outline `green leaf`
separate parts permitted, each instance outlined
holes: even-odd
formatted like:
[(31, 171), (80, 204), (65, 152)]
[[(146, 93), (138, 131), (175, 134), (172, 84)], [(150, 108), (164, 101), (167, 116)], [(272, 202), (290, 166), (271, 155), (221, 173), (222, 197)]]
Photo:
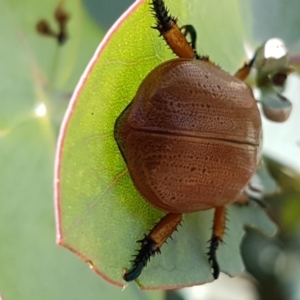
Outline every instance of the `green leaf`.
[[(55, 244), (55, 228), (53, 210), (53, 162), (56, 138), (56, 129), (53, 121), (66, 105), (68, 98), (56, 97), (65, 91), (71, 93), (78, 78), (100, 39), (102, 35), (98, 28), (93, 25), (83, 11), (79, 1), (65, 0), (65, 7), (72, 17), (68, 29), (70, 40), (58, 51), (56, 41), (39, 35), (35, 32), (35, 23), (42, 18), (48, 19), (53, 24), (53, 12), (58, 2), (57, 0), (40, 1), (30, 0), (0, 0), (0, 51), (1, 57), (0, 66), (0, 163), (1, 167), (0, 180), (0, 286), (2, 299), (26, 300), (39, 299), (51, 300), (56, 299), (86, 299), (90, 300), (109, 299), (159, 299), (162, 294), (143, 294), (133, 286), (123, 292), (101, 280), (90, 271), (88, 266), (77, 260)], [(55, 82), (52, 81), (52, 67), (57, 56), (61, 57), (55, 77)], [(43, 110), (36, 110), (46, 105), (46, 115), (42, 114)]]
[[(174, 57), (156, 31), (150, 28), (156, 24), (146, 1), (137, 1), (115, 25), (102, 42), (78, 85), (69, 107), (61, 131), (57, 154), (56, 171), (56, 203), (58, 227), (58, 243), (66, 247), (91, 264), (94, 270), (110, 282), (120, 286), (126, 284), (122, 279), (123, 270), (130, 268), (132, 256), (139, 246), (135, 242), (151, 229), (164, 213), (155, 209), (145, 202), (134, 188), (113, 136), (114, 122), (120, 113), (132, 99), (140, 83), (150, 70), (164, 61)], [(205, 252), (211, 234), (212, 210), (186, 215), (182, 226), (162, 248), (162, 254), (152, 259), (139, 278), (139, 285), (144, 289), (165, 288), (175, 288), (203, 283), (213, 280)], [(221, 2), (217, 0), (209, 1), (171, 1), (165, 1), (172, 14), (179, 17), (179, 25), (193, 24), (198, 31), (198, 47), (200, 54), (207, 54), (227, 71), (233, 72), (240, 67), (244, 59), (243, 44), (247, 31), (240, 16), (239, 0)], [(222, 271), (233, 277), (244, 268), (239, 251), (239, 247), (246, 225), (259, 228), (269, 235), (276, 233), (275, 225), (270, 221), (261, 208), (253, 203), (246, 207), (228, 206), (228, 229), (224, 241), (217, 254)]]

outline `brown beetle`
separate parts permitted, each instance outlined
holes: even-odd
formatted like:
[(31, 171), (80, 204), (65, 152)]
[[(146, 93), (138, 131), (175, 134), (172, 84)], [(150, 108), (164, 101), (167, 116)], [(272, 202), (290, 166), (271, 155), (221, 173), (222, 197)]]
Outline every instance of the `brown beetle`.
[[(216, 251), (223, 237), (226, 218), (226, 205), (239, 199), (257, 168), (259, 159), (259, 146), (262, 132), (260, 114), (251, 90), (242, 80), (246, 78), (253, 63), (253, 60), (238, 71), (235, 77), (223, 71), (205, 57), (199, 56), (195, 50), (196, 32), (190, 24), (179, 29), (175, 19), (170, 16), (162, 0), (153, 0), (153, 10), (156, 16), (157, 28), (178, 58), (163, 63), (150, 72), (141, 84), (133, 100), (116, 120), (114, 135), (127, 166), (133, 182), (140, 194), (153, 206), (167, 213), (141, 242), (142, 246), (135, 259), (132, 270), (124, 274), (124, 279), (128, 282), (137, 278), (150, 257), (160, 250), (161, 246), (181, 222), (183, 213), (187, 213), (214, 208), (215, 212), (213, 230), (208, 253), (208, 258), (214, 278), (218, 278), (220, 272), (216, 257)], [(186, 41), (186, 35), (190, 35), (192, 42)]]

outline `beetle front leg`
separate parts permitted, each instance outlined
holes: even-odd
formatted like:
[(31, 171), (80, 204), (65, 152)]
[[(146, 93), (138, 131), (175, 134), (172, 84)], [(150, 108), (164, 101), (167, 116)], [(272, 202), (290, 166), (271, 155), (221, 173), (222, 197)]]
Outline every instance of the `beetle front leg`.
[(188, 58), (192, 59), (196, 57), (193, 49), (191, 45), (187, 40), (177, 24), (177, 19), (170, 15), (165, 5), (163, 0), (152, 0), (152, 9), (154, 13), (156, 20), (156, 27), (153, 27), (158, 30), (165, 40), (171, 49), (178, 57), (183, 58)]
[(216, 208), (215, 209), (213, 225), (213, 229), (212, 236), (210, 242), (209, 250), (207, 253), (209, 262), (211, 266), (212, 272), (213, 277), (216, 279), (219, 277), (220, 271), (219, 265), (217, 261), (216, 254), (219, 244), (223, 241), (223, 237), (225, 229), (226, 219), (226, 210), (225, 206), (221, 206)]
[(254, 56), (250, 61), (249, 63), (245, 63), (244, 66), (237, 71), (234, 76), (243, 81), (247, 78), (250, 72), (255, 60), (256, 56)]
[[(193, 25), (185, 25), (179, 28), (177, 24), (177, 18), (170, 15), (165, 5), (163, 0), (152, 0), (152, 9), (157, 22), (155, 27), (153, 28), (158, 30), (165, 40), (168, 45), (175, 54), (180, 58), (185, 58), (202, 60), (212, 64), (215, 64), (210, 61), (208, 57), (199, 55), (196, 50), (196, 44), (197, 34), (195, 29)], [(190, 36), (191, 42), (186, 39), (187, 34)]]
[(169, 213), (161, 219), (154, 227), (143, 239), (138, 241), (142, 245), (138, 253), (133, 261), (133, 266), (131, 270), (127, 272), (127, 270), (123, 276), (123, 279), (128, 282), (137, 279), (146, 265), (151, 256), (154, 256), (157, 252), (160, 253), (160, 249), (163, 244), (172, 234), (180, 223), (182, 219), (182, 214), (178, 213)]

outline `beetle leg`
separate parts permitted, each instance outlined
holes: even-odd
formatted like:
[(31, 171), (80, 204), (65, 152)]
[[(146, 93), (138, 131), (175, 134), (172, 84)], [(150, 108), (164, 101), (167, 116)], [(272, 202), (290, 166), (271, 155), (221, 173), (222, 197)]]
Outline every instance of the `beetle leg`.
[[(186, 25), (179, 28), (177, 24), (177, 18), (170, 15), (165, 5), (163, 0), (152, 0), (152, 9), (154, 13), (156, 20), (156, 26), (152, 27), (158, 30), (165, 40), (168, 45), (171, 49), (178, 57), (183, 58), (198, 59), (206, 61), (209, 61), (207, 57), (198, 55), (196, 51), (196, 40), (197, 36), (196, 31), (192, 25)], [(190, 35), (191, 39), (191, 43), (187, 42), (186, 35)]]
[(216, 252), (221, 241), (222, 242), (223, 241), (223, 237), (225, 229), (226, 217), (226, 210), (225, 206), (223, 206), (215, 208), (212, 237), (210, 241), (209, 251), (207, 253), (209, 262), (211, 266), (213, 276), (216, 280), (219, 276), (220, 270), (219, 265), (216, 258)]
[(214, 65), (216, 65), (211, 61), (210, 61), (208, 56), (200, 56), (197, 52), (196, 48), (197, 34), (196, 30), (193, 25), (188, 24), (181, 27), (180, 26), (180, 30), (184, 36), (185, 38), (188, 34), (189, 35), (191, 40), (190, 44), (194, 52), (195, 58), (196, 59), (200, 60), (205, 61)]
[(187, 24), (189, 25), (185, 25), (181, 27), (180, 26), (180, 31), (181, 31), (184, 37), (187, 37), (185, 36), (189, 35), (191, 40), (190, 44), (194, 52), (195, 56), (195, 58), (200, 59), (200, 57), (197, 53), (196, 48), (197, 34), (196, 30), (193, 25)]
[(131, 270), (127, 272), (127, 270), (123, 276), (123, 279), (128, 282), (136, 279), (141, 273), (143, 269), (146, 265), (151, 256), (154, 256), (157, 252), (160, 253), (160, 248), (163, 244), (171, 235), (175, 231), (177, 227), (180, 223), (182, 219), (182, 214), (178, 213), (169, 213), (161, 219), (148, 234), (143, 239), (138, 241), (142, 245), (138, 253), (133, 261), (133, 266)]
[[(163, 0), (152, 0), (152, 9), (154, 13), (156, 20), (156, 26), (151, 27), (158, 30), (165, 40), (167, 44), (176, 55), (180, 58), (186, 58), (202, 60), (215, 65), (214, 63), (209, 60), (208, 56), (200, 56), (196, 51), (196, 42), (197, 36), (195, 28), (191, 25), (186, 25), (179, 28), (177, 24), (177, 18), (170, 15), (165, 5)], [(191, 43), (187, 42), (186, 35), (190, 35), (191, 39)]]
[(250, 201), (249, 197), (248, 196), (244, 191), (237, 199), (234, 203), (242, 206), (244, 205), (248, 205)]
[(251, 201), (257, 203), (260, 207), (265, 208), (267, 207), (264, 201), (259, 197), (257, 197), (249, 195), (244, 191), (234, 203), (240, 205), (248, 205)]
[(178, 57), (183, 58), (191, 58), (191, 59), (195, 58), (195, 54), (193, 49), (191, 45), (187, 40), (184, 35), (181, 31), (177, 24), (177, 19), (170, 15), (165, 5), (163, 0), (152, 0), (152, 9), (154, 13), (156, 20), (156, 25), (154, 28), (158, 30), (165, 40), (171, 49)]
[(243, 81), (247, 78), (254, 63), (256, 56), (254, 56), (250, 61), (250, 62), (244, 64), (244, 66), (237, 71), (234, 76)]

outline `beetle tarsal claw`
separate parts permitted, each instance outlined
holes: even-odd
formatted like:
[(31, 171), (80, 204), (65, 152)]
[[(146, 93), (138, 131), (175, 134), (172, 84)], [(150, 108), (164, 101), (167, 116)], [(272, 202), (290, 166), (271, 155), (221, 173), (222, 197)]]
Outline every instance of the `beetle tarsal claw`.
[(211, 268), (211, 272), (214, 278), (214, 279), (218, 279), (220, 272), (219, 264), (218, 263), (216, 259), (217, 258), (210, 258), (209, 261)]
[(123, 274), (123, 279), (128, 282), (137, 279), (146, 265), (148, 261), (150, 261), (151, 256), (154, 256), (158, 251), (160, 254), (160, 249), (157, 247), (155, 241), (150, 238), (151, 237), (145, 236), (143, 239), (138, 241), (138, 242), (142, 244), (140, 249), (135, 257), (131, 262), (133, 262), (133, 266), (131, 270), (129, 271), (125, 271), (124, 276)]
[(220, 268), (216, 258), (216, 252), (218, 248), (220, 242), (223, 242), (216, 236), (212, 236), (212, 238), (208, 241), (210, 242), (209, 251), (207, 252), (208, 258), (209, 263), (211, 267), (211, 271), (214, 278), (215, 279), (217, 279), (219, 276), (220, 272)]
[(138, 278), (142, 271), (144, 267), (143, 263), (140, 262), (140, 263), (134, 266), (129, 272), (126, 270), (123, 276), (123, 279), (128, 282), (129, 282)]

